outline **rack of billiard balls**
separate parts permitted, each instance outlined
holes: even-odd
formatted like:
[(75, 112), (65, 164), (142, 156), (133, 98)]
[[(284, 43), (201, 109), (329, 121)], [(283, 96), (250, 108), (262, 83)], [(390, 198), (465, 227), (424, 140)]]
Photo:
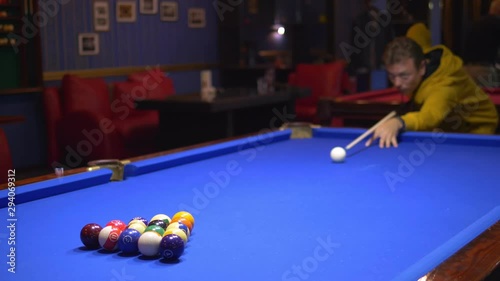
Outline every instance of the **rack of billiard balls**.
[(85, 247), (89, 249), (103, 249), (110, 252), (119, 251), (126, 255), (135, 255), (139, 253), (148, 257), (161, 257), (168, 260), (177, 260), (184, 252), (185, 246), (190, 236), (194, 226), (194, 218), (189, 212), (181, 211), (174, 214), (171, 218), (164, 214), (158, 214), (154, 216), (149, 220), (142, 217), (133, 217), (127, 224), (121, 220), (112, 220), (103, 227), (96, 223), (90, 223), (85, 225), (80, 232), (80, 238)]

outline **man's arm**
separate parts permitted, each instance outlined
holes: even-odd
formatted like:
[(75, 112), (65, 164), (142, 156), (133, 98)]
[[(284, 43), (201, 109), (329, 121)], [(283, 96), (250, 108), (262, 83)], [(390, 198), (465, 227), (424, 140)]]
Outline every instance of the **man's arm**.
[(419, 111), (414, 112), (410, 112), (402, 116), (401, 117), (405, 124), (406, 130), (419, 131), (432, 131), (440, 126), (448, 115), (458, 103), (457, 93), (460, 89), (448, 87), (440, 87), (436, 86), (424, 101)]
[(374, 140), (379, 139), (379, 147), (381, 148), (395, 146), (393, 147), (398, 147), (397, 138), (398, 134), (403, 130), (422, 131), (431, 131), (439, 127), (457, 103), (456, 99), (452, 98), (455, 96), (452, 88), (448, 87), (435, 87), (435, 89), (424, 102), (420, 110), (416, 112), (410, 112), (402, 116), (394, 118), (386, 122), (374, 131), (373, 135), (366, 143), (367, 146), (372, 144)]

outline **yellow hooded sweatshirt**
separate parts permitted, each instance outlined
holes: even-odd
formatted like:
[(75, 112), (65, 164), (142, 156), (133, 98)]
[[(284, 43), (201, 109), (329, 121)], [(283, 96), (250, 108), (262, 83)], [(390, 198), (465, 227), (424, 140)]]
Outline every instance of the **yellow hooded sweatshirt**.
[(410, 112), (402, 116), (407, 130), (424, 131), (429, 131), (439, 128), (447, 132), (494, 134), (498, 124), (498, 114), (494, 105), (487, 94), (482, 90), (462, 68), (462, 60), (451, 52), (446, 46), (438, 45), (427, 48), (426, 57), (428, 61), (425, 74), (419, 87), (411, 98), (416, 107), (421, 107), (419, 111)]
[(430, 48), (432, 47), (432, 43), (431, 34), (427, 27), (422, 23), (416, 23), (411, 26), (408, 30), (406, 34), (406, 36), (412, 39), (423, 48), (424, 53), (427, 53)]

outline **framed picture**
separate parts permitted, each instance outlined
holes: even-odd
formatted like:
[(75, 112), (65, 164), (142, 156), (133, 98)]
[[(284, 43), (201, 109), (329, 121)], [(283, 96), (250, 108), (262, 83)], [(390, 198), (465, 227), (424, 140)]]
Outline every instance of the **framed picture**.
[(160, 3), (160, 10), (161, 20), (164, 21), (177, 21), (178, 19), (178, 2), (165, 1)]
[(248, 0), (247, 3), (248, 13), (251, 14), (258, 14), (258, 0)]
[(127, 1), (118, 1), (116, 4), (116, 10), (117, 22), (135, 22), (136, 20), (136, 4), (135, 2)]
[(78, 35), (78, 43), (79, 55), (95, 55), (99, 54), (99, 35), (96, 33), (82, 33)]
[(206, 24), (205, 9), (201, 8), (192, 8), (188, 9), (188, 27), (195, 28), (202, 28), (206, 26)]
[(93, 4), (94, 23), (94, 27), (95, 31), (109, 31), (110, 24), (109, 21), (109, 3), (106, 1), (95, 1)]
[(157, 14), (158, 12), (158, 0), (140, 0), (140, 13), (143, 14)]

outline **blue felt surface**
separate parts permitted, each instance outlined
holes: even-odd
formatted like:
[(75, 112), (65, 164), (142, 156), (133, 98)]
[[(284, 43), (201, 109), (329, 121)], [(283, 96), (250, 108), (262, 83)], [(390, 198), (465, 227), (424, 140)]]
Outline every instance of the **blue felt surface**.
[[(359, 130), (320, 130), (314, 139), (297, 139), (272, 143), (257, 143), (249, 148), (172, 167), (160, 171), (129, 177), (124, 182), (113, 182), (21, 204), (16, 208), (16, 274), (8, 274), (6, 238), (10, 235), (5, 228), (0, 228), (1, 263), (0, 280), (143, 280), (165, 276), (172, 280), (416, 280), (499, 219), (500, 191), (498, 187), (500, 176), (493, 161), (500, 152), (500, 148), (489, 141), (472, 145), (449, 138), (453, 144), (428, 142), (429, 134), (408, 135), (397, 149), (364, 148), (359, 145), (349, 151), (345, 163), (332, 163), (328, 152), (335, 146), (345, 146), (358, 134)], [(91, 221), (103, 224), (113, 219), (127, 220), (136, 216), (151, 217), (159, 212), (171, 215), (182, 209), (192, 211), (197, 221), (187, 248), (179, 263), (165, 264), (159, 259), (145, 259), (140, 256), (127, 257), (117, 253), (83, 250), (79, 237), (80, 228)], [(6, 224), (6, 208), (0, 213)]]

